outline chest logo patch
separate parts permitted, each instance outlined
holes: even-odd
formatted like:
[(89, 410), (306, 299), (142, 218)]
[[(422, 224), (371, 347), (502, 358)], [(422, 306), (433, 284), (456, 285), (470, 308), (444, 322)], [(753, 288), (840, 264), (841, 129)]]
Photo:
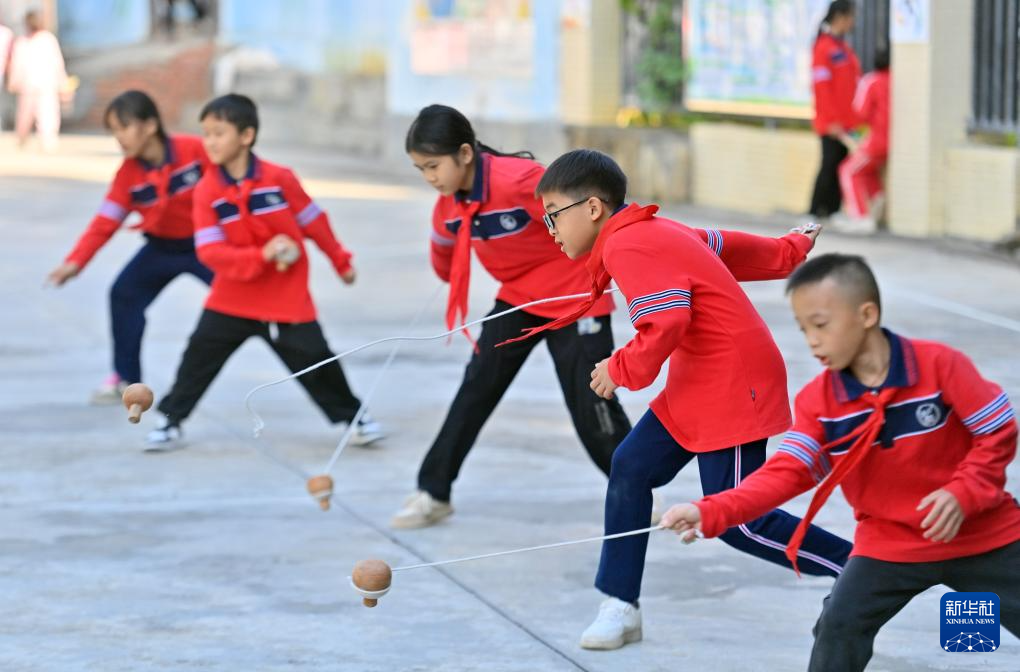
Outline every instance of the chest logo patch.
[(513, 215), (509, 214), (504, 214), (499, 217), (499, 222), (503, 229), (510, 231), (514, 230), (517, 225), (517, 220)]
[(922, 427), (929, 428), (933, 427), (941, 421), (942, 415), (940, 408), (935, 403), (926, 403), (919, 406), (916, 411), (916, 418), (918, 422)]

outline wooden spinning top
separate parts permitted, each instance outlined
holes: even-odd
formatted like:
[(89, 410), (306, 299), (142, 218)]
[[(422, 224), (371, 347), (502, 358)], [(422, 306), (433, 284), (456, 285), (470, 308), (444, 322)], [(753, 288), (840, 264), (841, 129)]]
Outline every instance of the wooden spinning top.
[(352, 587), (363, 597), (363, 604), (367, 607), (375, 607), (379, 599), (388, 592), (391, 584), (392, 570), (386, 562), (376, 559), (370, 559), (357, 562), (354, 567), (351, 578)]
[(140, 383), (134, 383), (125, 388), (122, 397), (123, 403), (128, 412), (128, 421), (134, 424), (138, 423), (142, 413), (149, 410), (153, 404), (154, 398), (153, 391), (147, 386)]
[(333, 479), (328, 475), (319, 475), (308, 478), (307, 485), (307, 490), (313, 498), (317, 499), (320, 507), (324, 511), (329, 510), (330, 506), (330, 499), (333, 493)]

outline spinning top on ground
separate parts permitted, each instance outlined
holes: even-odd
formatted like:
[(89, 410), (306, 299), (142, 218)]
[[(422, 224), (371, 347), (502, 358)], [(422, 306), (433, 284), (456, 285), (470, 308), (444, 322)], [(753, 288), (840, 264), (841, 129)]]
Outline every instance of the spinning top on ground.
[(324, 511), (329, 510), (330, 506), (330, 499), (333, 493), (333, 479), (328, 475), (319, 475), (308, 478), (307, 485), (307, 489), (313, 498), (317, 499), (320, 507)]
[(152, 390), (146, 385), (139, 383), (134, 383), (125, 388), (122, 398), (125, 407), (128, 411), (128, 421), (134, 424), (138, 423), (142, 413), (150, 409), (154, 400), (154, 396)]
[(363, 597), (363, 604), (367, 607), (375, 607), (378, 600), (388, 592), (391, 584), (392, 571), (388, 564), (381, 560), (375, 559), (357, 561), (352, 573), (351, 580), (352, 587)]

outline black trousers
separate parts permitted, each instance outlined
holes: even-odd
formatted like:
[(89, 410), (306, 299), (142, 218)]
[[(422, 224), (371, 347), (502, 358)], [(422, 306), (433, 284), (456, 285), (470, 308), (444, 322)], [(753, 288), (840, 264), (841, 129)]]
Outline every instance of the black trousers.
[[(231, 316), (206, 309), (202, 314), (184, 353), (172, 389), (159, 403), (158, 408), (174, 424), (187, 418), (231, 355), (251, 336), (257, 336), (266, 341), (292, 373), (333, 356), (318, 322), (292, 323), (270, 323)], [(298, 380), (331, 422), (350, 422), (360, 407), (360, 401), (353, 395), (339, 362), (334, 362), (301, 376)]]
[[(894, 616), (915, 596), (933, 586), (943, 584), (958, 592), (994, 592), (1000, 597), (1000, 624), (1014, 634), (1020, 636), (1020, 542), (1015, 542), (987, 553), (939, 562), (913, 563), (893, 563), (857, 556), (850, 559), (824, 603), (823, 610), (814, 628), (815, 641), (809, 665), (809, 672), (855, 672), (864, 670), (872, 655), (874, 639), (880, 628)], [(932, 614), (933, 622), (937, 622), (937, 615)]]
[[(463, 379), (440, 431), (424, 460), (418, 475), (418, 487), (440, 501), (449, 501), (452, 485), (477, 436), (534, 347), (544, 339), (554, 362), (561, 388), (577, 434), (592, 460), (606, 475), (610, 472), (613, 452), (632, 427), (617, 398), (606, 400), (599, 397), (590, 389), (590, 374), (596, 364), (613, 353), (613, 340), (609, 316), (583, 319), (562, 329), (544, 332), (539, 336), (498, 348), (495, 344), (520, 335), (522, 329), (540, 326), (551, 320), (519, 311), (484, 324), (478, 343), (478, 349), (467, 365)], [(511, 308), (510, 304), (498, 300), (490, 315)]]
[(838, 139), (831, 136), (821, 136), (822, 154), (821, 163), (814, 187), (809, 213), (816, 217), (828, 217), (839, 212), (842, 202), (842, 196), (838, 173), (839, 166), (848, 154), (848, 148)]

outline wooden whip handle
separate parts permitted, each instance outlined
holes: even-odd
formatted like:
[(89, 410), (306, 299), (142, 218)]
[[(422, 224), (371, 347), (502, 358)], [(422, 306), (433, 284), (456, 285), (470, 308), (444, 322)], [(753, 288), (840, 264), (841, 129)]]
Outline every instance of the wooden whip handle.
[(363, 600), (364, 607), (373, 608), (378, 605), (378, 600), (373, 598), (369, 598), (365, 597)]
[(130, 404), (129, 410), (128, 419), (130, 423), (134, 424), (138, 424), (140, 420), (143, 410), (142, 405), (138, 403)]

